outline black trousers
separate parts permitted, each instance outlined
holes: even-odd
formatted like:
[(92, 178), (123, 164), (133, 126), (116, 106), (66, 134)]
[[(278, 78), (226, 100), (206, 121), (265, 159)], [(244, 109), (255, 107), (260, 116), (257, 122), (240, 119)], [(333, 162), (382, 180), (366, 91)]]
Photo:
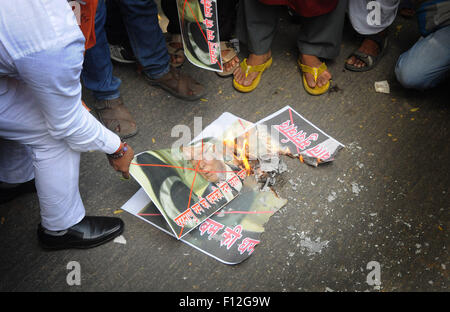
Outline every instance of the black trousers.
[[(301, 54), (314, 55), (318, 57), (329, 59), (335, 58), (339, 55), (346, 9), (347, 7), (347, 0), (340, 0), (335, 10), (326, 14), (320, 16), (307, 18), (301, 18), (301, 28), (297, 38), (297, 46)], [(271, 48), (272, 43), (275, 36), (280, 16), (281, 10), (286, 10), (286, 7), (266, 5), (256, 0), (240, 0), (237, 20), (237, 35), (239, 40), (247, 45), (250, 53), (259, 55), (267, 53)]]

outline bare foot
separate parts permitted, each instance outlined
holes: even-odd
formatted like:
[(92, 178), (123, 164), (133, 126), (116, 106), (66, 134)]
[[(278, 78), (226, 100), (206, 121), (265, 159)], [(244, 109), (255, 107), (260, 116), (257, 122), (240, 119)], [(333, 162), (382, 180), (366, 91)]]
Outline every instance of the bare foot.
[[(236, 64), (239, 64), (239, 59), (237, 55), (234, 58), (229, 61), (225, 63), (223, 63), (223, 71), (227, 72), (231, 70)], [(228, 49), (222, 49), (221, 52), (222, 59), (226, 59), (230, 57), (227, 57), (229, 53), (235, 53), (234, 50)]]
[[(229, 61), (225, 63), (223, 63), (223, 71), (227, 72), (231, 70), (236, 64), (239, 64), (239, 59), (237, 55), (234, 58)], [(230, 53), (230, 51), (223, 51), (222, 54), (222, 58), (225, 58), (228, 53)]]
[[(380, 51), (378, 44), (374, 41), (368, 38), (364, 39), (361, 45), (358, 50), (359, 51), (368, 55), (374, 56), (374, 57), (378, 55)], [(361, 68), (366, 66), (366, 63), (362, 61), (355, 56), (353, 54), (346, 62), (347, 64), (352, 65), (356, 67)]]
[[(305, 73), (305, 78), (309, 87), (313, 88), (317, 85), (319, 87), (321, 87), (327, 84), (327, 82), (332, 78), (331, 73), (327, 70), (323, 71), (318, 77), (316, 82), (314, 81), (314, 77), (313, 75), (309, 73)], [(319, 59), (319, 58), (313, 55), (301, 54), (301, 63), (308, 66), (317, 68), (321, 66), (322, 62)]]
[[(249, 73), (247, 77), (245, 76), (245, 72), (243, 72), (241, 67), (238, 67), (234, 72), (234, 80), (239, 84), (243, 86), (250, 86), (254, 79), (258, 76), (258, 72), (253, 72)], [(261, 55), (252, 54), (251, 53), (247, 59), (247, 64), (251, 66), (261, 65), (262, 64), (268, 61), (271, 57), (271, 51)]]

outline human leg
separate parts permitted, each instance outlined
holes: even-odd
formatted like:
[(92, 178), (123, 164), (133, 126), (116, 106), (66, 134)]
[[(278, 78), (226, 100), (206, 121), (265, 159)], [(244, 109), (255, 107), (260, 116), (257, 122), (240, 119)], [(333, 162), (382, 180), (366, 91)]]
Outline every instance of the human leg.
[(120, 8), (130, 41), (132, 47), (136, 57), (143, 68), (144, 72), (154, 79), (158, 79), (169, 71), (169, 57), (166, 46), (164, 37), (158, 22), (158, 9), (156, 3), (152, 0), (124, 0), (119, 2)]
[(81, 78), (84, 86), (92, 91), (96, 99), (95, 110), (101, 122), (109, 129), (114, 132), (122, 138), (127, 138), (136, 134), (138, 130), (135, 122), (128, 110), (124, 105), (120, 95), (119, 88), (122, 80), (112, 75), (113, 67), (110, 56), (110, 52), (105, 29), (106, 18), (107, 14), (105, 0), (99, 0), (95, 19), (96, 45), (85, 52), (85, 56)]
[(110, 50), (111, 59), (117, 62), (125, 64), (131, 64), (136, 63), (136, 59), (134, 55), (133, 51), (129, 42), (128, 36), (121, 14), (119, 5), (117, 0), (106, 0), (107, 16), (105, 24), (105, 29)]
[(360, 47), (351, 54), (348, 58), (345, 66), (348, 70), (355, 71), (366, 71), (372, 69), (379, 61), (386, 51), (388, 43), (388, 30), (395, 18), (400, 1), (380, 0), (374, 3), (372, 7), (364, 2), (356, 0), (349, 0), (348, 5), (348, 13), (350, 21), (355, 31), (363, 37)]
[[(86, 217), (78, 186), (80, 153), (73, 150), (65, 140), (54, 139), (50, 134), (46, 120), (35, 100), (26, 85), (13, 79), (9, 79), (6, 93), (0, 95), (0, 101), (3, 105), (0, 115), (0, 157), (1, 179), (9, 183), (22, 183), (34, 177), (40, 205), (41, 222), (38, 228), (42, 230), (39, 236), (41, 243), (50, 248), (58, 248), (78, 247), (87, 248), (103, 242), (108, 238), (119, 233), (123, 230), (123, 222), (116, 218), (97, 219), (93, 221), (91, 217)], [(58, 235), (56, 242), (52, 237), (54, 231), (69, 231), (68, 235)], [(73, 230), (75, 226), (77, 230)]]
[(132, 48), (136, 57), (143, 68), (142, 73), (151, 85), (158, 86), (177, 97), (186, 100), (199, 100), (204, 94), (204, 88), (197, 82), (188, 75), (170, 66), (169, 63), (170, 58), (167, 49), (164, 37), (158, 23), (158, 11), (156, 3), (152, 0), (124, 0), (120, 2), (121, 10), (127, 30)]
[(300, 52), (299, 63), (313, 69), (317, 69), (318, 75), (314, 75), (309, 72), (304, 72), (305, 81), (307, 85), (306, 88), (317, 88), (322, 90), (318, 94), (325, 92), (328, 88), (329, 82), (331, 79), (331, 73), (322, 65), (323, 63), (319, 58), (330, 59), (334, 58), (339, 55), (342, 36), (343, 25), (347, 6), (347, 0), (341, 0), (333, 11), (320, 16), (305, 18), (302, 19), (302, 26), (297, 41), (297, 46)]
[(0, 138), (0, 181), (10, 184), (24, 183), (34, 179), (34, 171), (31, 159), (31, 151), (29, 147), (14, 141), (7, 140)]
[(34, 170), (31, 158), (31, 150), (26, 146), (14, 141), (5, 140), (0, 137), (0, 204), (4, 204), (23, 194), (27, 193), (36, 192), (34, 180)]
[[(279, 13), (280, 7), (266, 5), (261, 3), (257, 0), (240, 0), (237, 18), (237, 32), (239, 41), (246, 44), (250, 53), (248, 58), (243, 61), (240, 66), (234, 72), (234, 77), (233, 84), (238, 90), (246, 92), (252, 91), (258, 85), (253, 83), (259, 80), (263, 71), (270, 66), (271, 60), (271, 47), (276, 31), (278, 24)], [(262, 71), (258, 70), (252, 70), (252, 68), (261, 68)], [(267, 67), (262, 65), (267, 63)]]
[(395, 73), (398, 81), (406, 88), (410, 88), (422, 90), (433, 88), (449, 76), (450, 72), (450, 43), (448, 39), (450, 36), (450, 26), (446, 26), (432, 33), (416, 42), (409, 50), (400, 55), (395, 68)]
[(99, 0), (98, 3), (95, 19), (95, 24), (96, 42), (95, 46), (86, 51), (84, 61), (81, 77), (84, 86), (93, 92), (97, 100), (106, 100), (115, 99), (120, 96), (119, 88), (122, 80), (112, 75), (113, 67), (110, 57), (110, 52), (105, 29), (105, 25), (107, 13), (105, 0)]

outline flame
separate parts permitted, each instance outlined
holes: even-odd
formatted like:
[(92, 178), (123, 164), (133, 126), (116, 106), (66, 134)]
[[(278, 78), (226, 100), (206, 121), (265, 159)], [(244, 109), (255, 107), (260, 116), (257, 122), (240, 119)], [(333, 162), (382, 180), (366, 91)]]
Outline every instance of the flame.
[[(232, 147), (233, 149), (232, 148), (232, 153), (235, 154), (236, 152), (236, 144), (234, 139), (225, 139), (224, 138), (223, 143), (225, 146), (226, 147)], [(230, 150), (226, 148), (226, 152), (227, 152)]]
[(248, 143), (247, 139), (245, 139), (243, 145), (243, 151), (241, 154), (242, 158), (241, 159), (247, 172), (247, 175), (251, 175), (250, 174), (252, 170), (252, 169), (248, 161), (248, 159), (246, 155), (247, 153), (248, 147)]
[(232, 147), (232, 155), (235, 160), (239, 166), (243, 166), (245, 169), (247, 173), (247, 175), (250, 175), (252, 171), (252, 168), (249, 162), (248, 158), (249, 144), (247, 139), (244, 139), (242, 146), (242, 147), (238, 146), (237, 142), (237, 138), (234, 139), (225, 139), (224, 138), (223, 143), (225, 146)]

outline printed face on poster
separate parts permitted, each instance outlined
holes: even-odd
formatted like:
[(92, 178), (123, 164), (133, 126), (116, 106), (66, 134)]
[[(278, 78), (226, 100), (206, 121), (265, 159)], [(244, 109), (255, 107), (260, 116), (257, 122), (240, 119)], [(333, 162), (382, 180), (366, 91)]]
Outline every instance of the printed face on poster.
[(180, 238), (196, 227), (210, 216), (235, 198), (241, 190), (243, 181), (247, 175), (246, 171), (239, 168), (230, 163), (225, 163), (221, 155), (214, 152), (214, 143), (202, 141), (194, 145), (184, 146), (178, 149), (168, 149), (144, 152), (136, 155), (130, 168), (130, 173), (138, 181), (161, 212), (175, 235)]

